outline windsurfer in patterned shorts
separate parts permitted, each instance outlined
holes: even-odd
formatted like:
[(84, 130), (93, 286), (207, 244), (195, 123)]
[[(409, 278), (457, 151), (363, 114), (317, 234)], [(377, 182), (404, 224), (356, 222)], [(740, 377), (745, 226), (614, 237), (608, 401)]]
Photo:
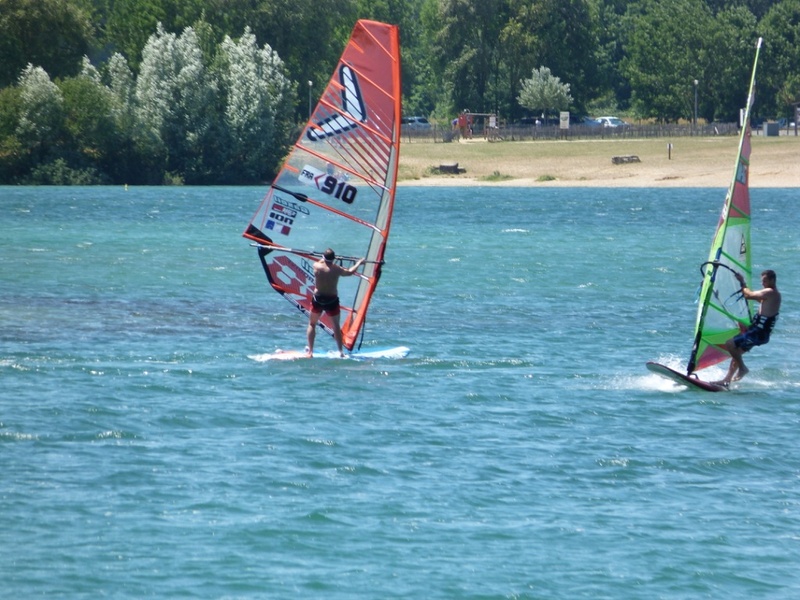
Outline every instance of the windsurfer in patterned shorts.
[(762, 289), (755, 291), (751, 290), (745, 286), (744, 279), (740, 274), (736, 274), (737, 279), (742, 286), (742, 294), (748, 300), (757, 300), (760, 304), (760, 308), (751, 325), (746, 331), (726, 341), (725, 347), (732, 357), (726, 377), (718, 383), (727, 386), (731, 381), (742, 379), (749, 371), (743, 360), (743, 354), (755, 346), (762, 345), (768, 343), (771, 332), (777, 319), (781, 304), (781, 295), (777, 288), (775, 271), (766, 270), (761, 273)]
[(340, 309), (338, 293), (338, 281), (341, 276), (349, 276), (354, 275), (359, 267), (364, 263), (364, 258), (360, 259), (351, 267), (346, 269), (335, 263), (336, 256), (333, 250), (329, 248), (324, 251), (323, 255), (313, 266), (315, 278), (315, 288), (312, 298), (312, 307), (309, 317), (309, 323), (307, 329), (307, 342), (306, 355), (312, 358), (316, 331), (316, 327), (323, 312), (327, 313), (331, 318), (335, 339), (340, 356), (344, 357), (342, 335), (339, 322), (340, 318)]

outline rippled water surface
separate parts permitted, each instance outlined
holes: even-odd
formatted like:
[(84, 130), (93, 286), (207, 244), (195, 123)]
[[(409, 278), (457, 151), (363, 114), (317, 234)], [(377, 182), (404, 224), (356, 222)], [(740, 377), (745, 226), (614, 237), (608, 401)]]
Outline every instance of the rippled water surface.
[[(704, 262), (725, 192), (718, 189), (531, 189), (469, 187), (400, 189), (386, 264), (368, 322), (365, 347), (407, 345), (412, 353), (401, 360), (256, 362), (251, 355), (304, 345), (305, 323), (295, 309), (269, 289), (254, 250), (240, 235), (264, 191), (251, 188), (0, 188), (0, 578), (7, 597), (368, 598), (728, 598), (793, 598), (800, 592), (800, 452), (797, 444), (800, 397), (798, 190), (752, 190), (754, 269), (774, 268), (786, 300), (772, 342), (748, 355), (749, 376), (730, 393), (714, 394), (685, 390), (645, 370), (648, 359), (682, 367), (690, 349), (700, 262)], [(332, 339), (319, 336), (318, 349), (333, 348)]]

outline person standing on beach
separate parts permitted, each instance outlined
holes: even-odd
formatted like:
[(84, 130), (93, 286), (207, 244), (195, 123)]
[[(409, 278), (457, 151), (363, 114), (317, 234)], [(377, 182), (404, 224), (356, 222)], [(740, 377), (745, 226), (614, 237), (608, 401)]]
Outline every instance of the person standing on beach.
[(340, 277), (354, 275), (359, 267), (365, 262), (363, 258), (359, 259), (352, 267), (346, 269), (335, 263), (336, 256), (333, 250), (329, 248), (324, 251), (322, 256), (313, 266), (315, 281), (315, 287), (312, 297), (312, 307), (307, 328), (307, 338), (306, 357), (313, 357), (313, 352), (316, 333), (316, 327), (323, 312), (327, 313), (331, 318), (335, 339), (340, 356), (344, 357), (342, 335), (340, 327), (340, 306), (338, 294), (338, 282)]
[(726, 341), (725, 347), (732, 357), (726, 377), (718, 383), (727, 386), (732, 381), (742, 379), (749, 371), (743, 360), (743, 354), (753, 347), (768, 343), (780, 309), (782, 297), (777, 288), (776, 279), (776, 273), (772, 270), (766, 270), (761, 273), (762, 290), (753, 291), (746, 287), (742, 276), (737, 273), (736, 277), (742, 287), (742, 293), (745, 299), (758, 301), (760, 305), (758, 313), (747, 330)]

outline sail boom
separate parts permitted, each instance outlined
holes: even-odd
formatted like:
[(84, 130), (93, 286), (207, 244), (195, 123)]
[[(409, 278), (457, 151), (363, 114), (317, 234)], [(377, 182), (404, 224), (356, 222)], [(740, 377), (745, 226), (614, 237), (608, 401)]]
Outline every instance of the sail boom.
[[(253, 242), (251, 246), (265, 249), (271, 251), (276, 251), (299, 255), (309, 258), (318, 259), (323, 256), (323, 252), (316, 252), (283, 247), (283, 246), (268, 244)], [(361, 259), (358, 257), (337, 255), (336, 260), (344, 262), (356, 262)], [(365, 260), (362, 262), (376, 264), (384, 264), (383, 261), (373, 261)]]

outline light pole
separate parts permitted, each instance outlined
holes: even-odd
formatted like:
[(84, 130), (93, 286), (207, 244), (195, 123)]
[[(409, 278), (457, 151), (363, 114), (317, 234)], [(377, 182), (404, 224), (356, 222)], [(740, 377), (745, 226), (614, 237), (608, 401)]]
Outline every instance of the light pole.
[(313, 82), (310, 79), (308, 82), (308, 118), (310, 121), (311, 117), (312, 106), (311, 101), (311, 94)]
[(697, 103), (698, 83), (699, 83), (697, 79), (694, 79), (694, 114), (693, 127), (696, 128), (697, 126)]

